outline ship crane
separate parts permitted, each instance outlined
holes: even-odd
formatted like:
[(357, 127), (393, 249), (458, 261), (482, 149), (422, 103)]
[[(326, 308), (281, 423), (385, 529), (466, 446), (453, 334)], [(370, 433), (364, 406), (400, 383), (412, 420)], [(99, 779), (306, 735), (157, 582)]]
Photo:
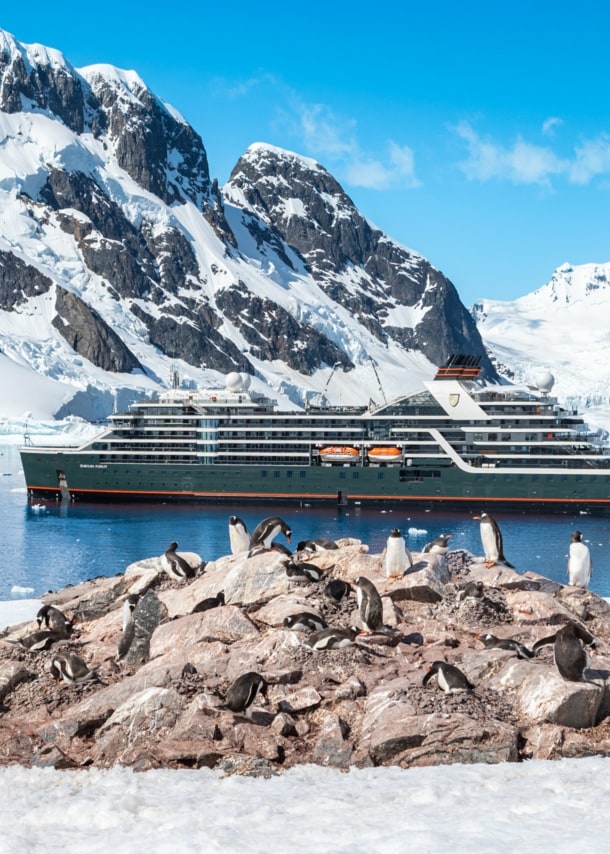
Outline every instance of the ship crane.
[(377, 370), (376, 363), (374, 359), (370, 357), (369, 360), (373, 369), (381, 394), (383, 398), (384, 404), (387, 404), (387, 399)]
[(337, 369), (342, 367), (342, 363), (338, 361), (334, 363), (334, 364), (330, 372), (322, 391), (322, 397), (324, 397), (326, 393), (329, 386), (331, 380), (334, 374)]

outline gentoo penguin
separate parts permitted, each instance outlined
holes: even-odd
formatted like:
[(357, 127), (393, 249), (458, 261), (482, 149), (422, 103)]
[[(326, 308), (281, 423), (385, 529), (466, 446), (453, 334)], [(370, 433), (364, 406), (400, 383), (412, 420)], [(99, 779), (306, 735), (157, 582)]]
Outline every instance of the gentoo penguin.
[(41, 630), (44, 622), (44, 628), (61, 632), (63, 631), (68, 632), (68, 627), (73, 622), (65, 615), (63, 611), (52, 605), (46, 604), (40, 608), (36, 616), (38, 627)]
[(282, 532), (290, 544), (292, 531), (284, 520), (277, 516), (266, 518), (259, 523), (254, 530), (250, 538), (249, 545), (249, 556), (264, 550), (270, 550), (273, 539)]
[(525, 645), (515, 639), (507, 638), (500, 638), (488, 633), (481, 636), (477, 636), (476, 639), (482, 641), (486, 649), (495, 649), (510, 650), (516, 653), (518, 658), (527, 659), (534, 657), (534, 652), (529, 650)]
[(504, 558), (502, 534), (499, 527), (495, 520), (485, 512), (483, 512), (478, 516), (473, 517), (473, 519), (480, 522), (480, 534), (485, 556), (485, 563), (488, 568), (498, 564), (502, 564), (509, 568), (516, 568)]
[(34, 651), (40, 651), (48, 649), (55, 643), (68, 639), (72, 631), (72, 626), (69, 622), (67, 630), (58, 631), (53, 629), (37, 631), (20, 639), (16, 642), (27, 649)]
[(267, 682), (264, 677), (255, 672), (250, 671), (237, 678), (231, 685), (226, 694), (224, 707), (237, 714), (243, 714), (246, 718), (250, 719), (252, 714), (252, 705), (254, 701), (259, 694), (266, 699), (268, 686)]
[(191, 612), (192, 614), (199, 613), (221, 606), (225, 604), (225, 598), (224, 591), (222, 590), (215, 596), (206, 598), (196, 604)]
[(194, 577), (195, 571), (185, 559), (177, 553), (178, 543), (174, 541), (169, 546), (165, 553), (162, 556), (161, 561), (162, 567), (169, 577), (176, 580), (184, 580)]
[(243, 520), (235, 515), (231, 515), (228, 522), (228, 526), (230, 546), (232, 554), (237, 554), (248, 551), (250, 542), (250, 536), (248, 532), (247, 527)]
[[(594, 635), (593, 635), (581, 625), (573, 623), (574, 633), (585, 645), (595, 648), (596, 642)], [(554, 644), (559, 632), (556, 632), (555, 634), (543, 637), (538, 640), (533, 644), (532, 649), (535, 656), (543, 646)]]
[(580, 531), (574, 531), (571, 536), (567, 566), (567, 570), (569, 585), (586, 589), (590, 581), (592, 572), (592, 563), (589, 549), (582, 540), (582, 535)]
[(428, 543), (424, 546), (423, 553), (440, 554), (445, 555), (447, 552), (449, 547), (448, 542), (452, 535), (450, 534), (442, 534), (434, 540)]
[(294, 561), (293, 557), (281, 559), (280, 563), (285, 569), (287, 576), (293, 580), (307, 583), (312, 582), (318, 582), (323, 578), (324, 572), (322, 569), (314, 564)]
[(321, 537), (302, 541), (300, 541), (297, 546), (297, 551), (307, 551), (314, 552), (318, 551), (335, 550), (339, 548), (335, 541)]
[(353, 644), (360, 631), (358, 627), (352, 626), (348, 628), (331, 627), (312, 633), (309, 637), (307, 643), (311, 648), (316, 650), (337, 649), (343, 648)]
[(583, 676), (587, 663), (587, 654), (580, 640), (577, 636), (574, 624), (569, 622), (556, 633), (554, 644), (554, 660), (560, 675), (567, 681), (586, 681)]
[(379, 630), (383, 627), (383, 606), (380, 594), (374, 584), (367, 577), (360, 576), (355, 579), (356, 593), (360, 617), (367, 633), (372, 634)]
[(473, 690), (474, 686), (462, 672), (455, 666), (443, 661), (434, 661), (428, 668), (428, 670), (422, 681), (422, 686), (426, 686), (432, 678), (436, 679), (438, 686), (445, 692), (452, 692), (466, 690)]
[(79, 683), (97, 678), (97, 674), (94, 670), (90, 669), (84, 660), (74, 652), (68, 652), (55, 655), (49, 663), (48, 668), (50, 673), (57, 682), (62, 681), (68, 684)]
[(405, 540), (399, 529), (393, 529), (388, 537), (384, 554), (384, 562), (386, 577), (392, 582), (404, 575), (407, 569), (413, 566), (413, 561), (409, 549), (407, 548)]
[(462, 601), (466, 598), (482, 598), (484, 595), (484, 585), (482, 581), (478, 580), (479, 581), (468, 581), (458, 592), (457, 597), (457, 601)]
[(297, 631), (320, 631), (327, 628), (327, 624), (322, 618), (315, 614), (310, 612), (301, 612), (288, 616), (283, 620), (283, 625), (287, 628)]
[(122, 613), (122, 630), (124, 632), (131, 620), (140, 597), (138, 594), (130, 594), (123, 600)]
[(333, 603), (339, 605), (342, 600), (350, 595), (353, 589), (351, 585), (348, 582), (341, 579), (333, 579), (327, 583), (324, 589), (324, 596)]

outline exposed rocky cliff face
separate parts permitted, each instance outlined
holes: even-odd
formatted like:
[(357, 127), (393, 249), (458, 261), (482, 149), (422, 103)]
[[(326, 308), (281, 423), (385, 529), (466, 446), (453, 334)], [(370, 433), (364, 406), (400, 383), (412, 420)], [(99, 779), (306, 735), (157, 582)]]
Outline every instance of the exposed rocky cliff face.
[[(63, 381), (100, 387), (100, 400), (107, 395), (99, 375), (87, 376), (88, 363), (112, 374), (123, 374), (125, 384), (136, 388), (138, 375), (159, 384), (173, 360), (198, 383), (213, 380), (214, 372), (245, 371), (283, 391), (297, 404), (324, 385), (329, 369), (337, 365), (360, 393), (369, 383), (372, 358), (390, 396), (405, 388), (404, 375), (417, 376), (414, 387), (453, 351), (482, 355), (484, 372), (494, 376), (475, 325), (450, 281), (426, 259), (398, 244), (368, 223), (333, 177), (318, 163), (270, 146), (254, 144), (239, 161), (224, 189), (211, 179), (203, 141), (182, 117), (162, 103), (135, 73), (101, 65), (77, 70), (57, 51), (38, 45), (24, 45), (0, 30), (0, 107), (7, 126), (3, 146), (9, 168), (0, 185), (0, 313), (0, 347), (7, 356)], [(45, 314), (45, 333), (59, 358), (53, 365), (45, 361), (39, 338), (22, 327), (22, 318), (34, 310), (28, 303), (57, 285), (56, 316)]]

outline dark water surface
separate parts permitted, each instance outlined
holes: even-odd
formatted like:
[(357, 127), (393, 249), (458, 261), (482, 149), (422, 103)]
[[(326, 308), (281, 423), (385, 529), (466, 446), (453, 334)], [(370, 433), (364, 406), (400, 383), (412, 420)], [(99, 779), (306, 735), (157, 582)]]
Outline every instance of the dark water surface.
[[(381, 553), (390, 530), (397, 527), (405, 534), (411, 551), (420, 551), (426, 542), (442, 533), (452, 533), (451, 549), (464, 549), (476, 555), (482, 555), (478, 524), (467, 515), (458, 513), (349, 508), (343, 510), (271, 505), (227, 505), (112, 504), (28, 505), (17, 445), (0, 446), (0, 600), (37, 595), (97, 576), (121, 573), (134, 561), (163, 553), (172, 540), (178, 541), (180, 550), (197, 552), (205, 561), (230, 553), (227, 520), (232, 513), (244, 519), (250, 531), (264, 516), (281, 515), (293, 527), (293, 547), (299, 540), (322, 536), (331, 538), (356, 537), (368, 545), (371, 553)], [(610, 597), (610, 519), (577, 515), (545, 516), (507, 513), (495, 515), (503, 532), (505, 557), (520, 571), (532, 570), (560, 582), (566, 582), (566, 561), (571, 532), (578, 527), (592, 552), (593, 576), (590, 589), (602, 596)]]

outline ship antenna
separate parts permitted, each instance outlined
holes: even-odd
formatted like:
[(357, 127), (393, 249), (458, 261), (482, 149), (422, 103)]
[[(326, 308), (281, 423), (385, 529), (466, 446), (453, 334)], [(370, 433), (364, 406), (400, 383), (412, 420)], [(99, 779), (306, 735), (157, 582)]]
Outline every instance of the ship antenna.
[(372, 367), (375, 374), (376, 379), (383, 398), (384, 403), (387, 404), (387, 399), (376, 367), (376, 363), (373, 358), (369, 358)]
[(178, 389), (180, 384), (180, 379), (178, 370), (175, 364), (176, 363), (172, 363), (170, 367), (170, 387), (173, 389)]

